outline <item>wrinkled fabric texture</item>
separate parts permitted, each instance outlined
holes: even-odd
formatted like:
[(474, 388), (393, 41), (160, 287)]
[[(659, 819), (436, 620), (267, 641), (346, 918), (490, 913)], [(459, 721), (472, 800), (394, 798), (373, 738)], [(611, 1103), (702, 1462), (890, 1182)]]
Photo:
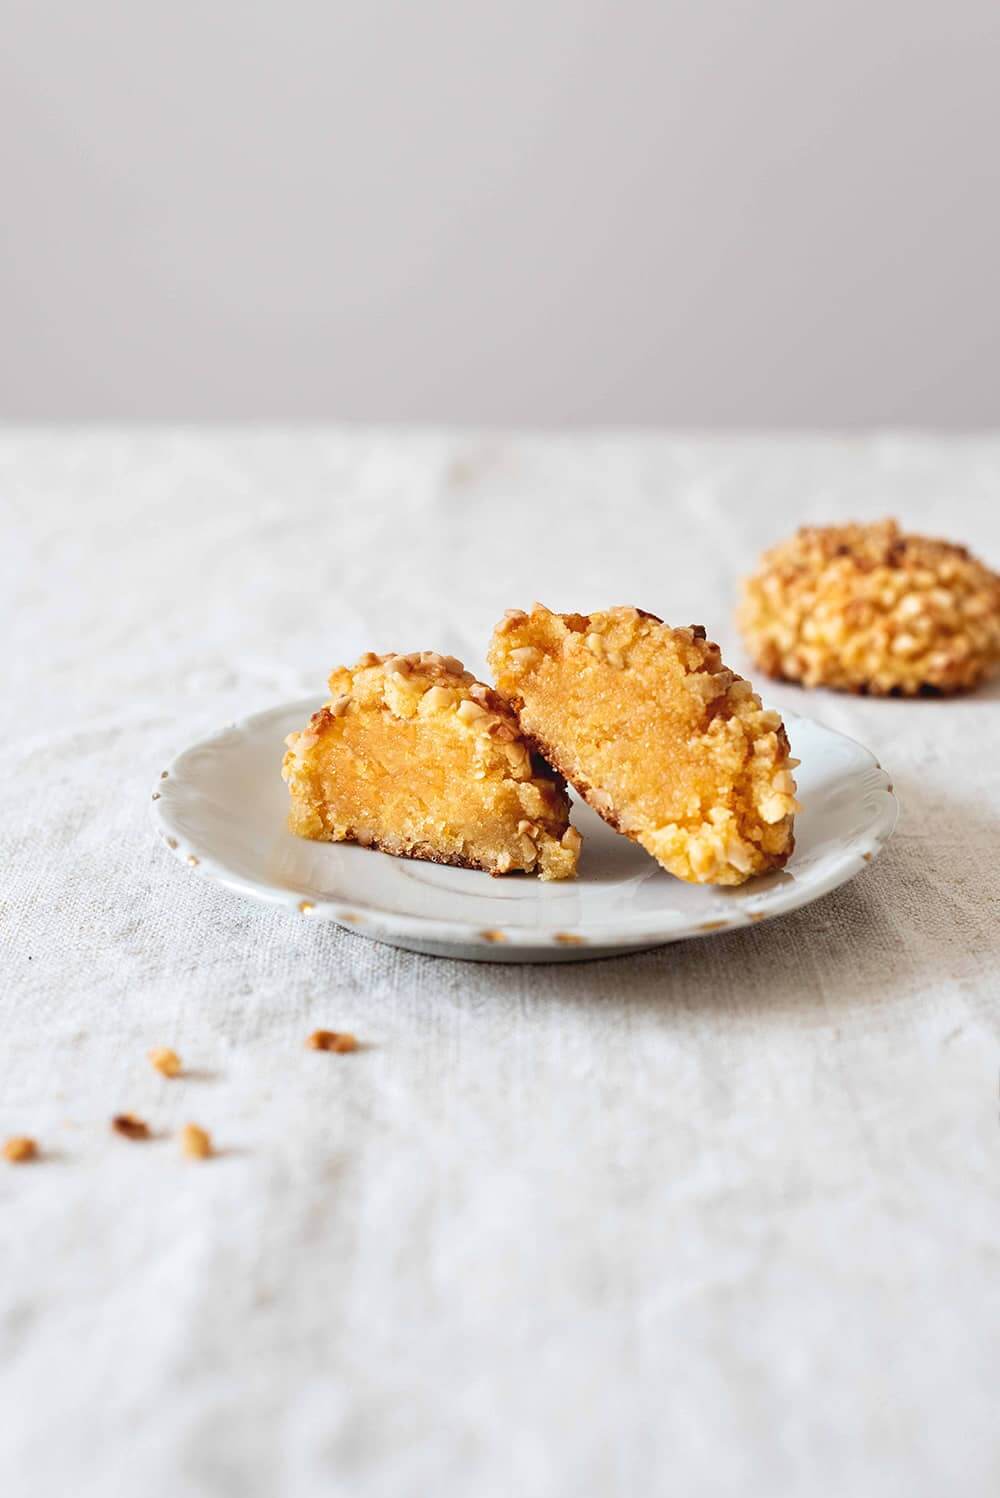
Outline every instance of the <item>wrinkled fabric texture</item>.
[[(481, 435), (394, 431), (35, 430), (0, 434), (4, 767), (0, 790), (0, 1134), (36, 1135), (45, 1157), (32, 1167), (0, 1166), (0, 1489), (14, 1498), (274, 1498), (576, 1498), (622, 1494), (913, 1496), (995, 1492), (1000, 1469), (995, 1373), (1000, 1359), (1000, 936), (1000, 691), (951, 702), (858, 700), (774, 685), (767, 697), (864, 741), (891, 772), (904, 809), (895, 839), (872, 869), (814, 906), (770, 924), (633, 957), (564, 966), (491, 966), (420, 957), (240, 900), (173, 861), (153, 837), (147, 803), (158, 770), (186, 744), (236, 716), (322, 688), (330, 667), (369, 648), (454, 652), (481, 673), (490, 627), (505, 608), (541, 600), (564, 611), (635, 602), (677, 624), (704, 623), (736, 667), (748, 667), (732, 622), (737, 578), (794, 525), (896, 514), (905, 525), (958, 539), (1000, 566), (1000, 441)], [(183, 1161), (172, 1134), (189, 1119), (211, 1129), (221, 1154), (206, 1165)], [(316, 1026), (354, 1030), (366, 1049), (348, 1057), (307, 1052), (304, 1039)], [(144, 1145), (113, 1136), (108, 1119), (126, 1108), (145, 1117), (159, 1137)], [(144, 1059), (151, 1045), (174, 1045), (189, 1071), (170, 1083)]]

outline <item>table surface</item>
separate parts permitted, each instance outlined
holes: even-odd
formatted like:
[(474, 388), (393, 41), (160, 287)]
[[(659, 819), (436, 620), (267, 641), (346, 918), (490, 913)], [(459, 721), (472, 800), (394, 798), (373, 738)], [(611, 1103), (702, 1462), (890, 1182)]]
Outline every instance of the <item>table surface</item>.
[[(489, 629), (504, 608), (541, 599), (566, 610), (635, 602), (677, 623), (704, 622), (734, 664), (746, 664), (731, 619), (737, 581), (763, 546), (801, 523), (895, 514), (913, 528), (954, 537), (1000, 565), (1000, 439), (464, 435), (434, 431), (41, 429), (0, 433), (6, 773), (0, 785), (0, 1134), (32, 1133), (45, 1149), (36, 1166), (0, 1169), (0, 1489), (19, 1498), (118, 1496), (569, 1498), (640, 1493), (906, 1495), (995, 1492), (1000, 1466), (995, 1372), (1000, 1358), (998, 688), (956, 702), (859, 700), (774, 686), (770, 699), (861, 739), (891, 771), (904, 808), (896, 838), (880, 861), (846, 888), (777, 923), (628, 958), (579, 965), (491, 967), (420, 957), (242, 901), (175, 863), (154, 840), (146, 811), (155, 774), (186, 743), (238, 715), (322, 688), (331, 665), (369, 648), (455, 652), (481, 672)], [(210, 1128), (222, 1153), (205, 1166), (182, 1161), (171, 1133), (190, 1118)], [(308, 1053), (303, 1040), (315, 1026), (353, 1029), (366, 1048), (346, 1058)], [(133, 1109), (163, 1136), (141, 1145), (111, 1135), (110, 1116)], [(166, 1082), (144, 1059), (154, 1044), (174, 1045), (190, 1071)]]

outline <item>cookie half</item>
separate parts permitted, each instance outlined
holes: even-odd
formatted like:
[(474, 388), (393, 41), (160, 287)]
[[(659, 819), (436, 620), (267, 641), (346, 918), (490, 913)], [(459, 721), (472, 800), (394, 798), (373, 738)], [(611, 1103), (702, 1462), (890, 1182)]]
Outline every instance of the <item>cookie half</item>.
[(509, 699), (523, 731), (604, 820), (645, 848), (668, 872), (690, 882), (732, 885), (784, 865), (794, 848), (793, 819), (797, 807), (788, 740), (779, 715), (762, 707), (750, 684), (723, 666), (719, 650), (700, 627), (674, 630), (649, 613), (628, 606), (591, 614), (557, 614), (536, 603), (531, 613), (510, 610), (494, 631), (488, 658), (500, 692)]
[(894, 520), (874, 524), (805, 528), (764, 554), (757, 571), (745, 582), (739, 620), (749, 650), (760, 668), (770, 676), (816, 686), (880, 695), (950, 694), (972, 689), (992, 673), (1000, 660), (1000, 578), (959, 545), (902, 533)]
[(351, 841), (395, 855), (483, 870), (496, 875), (520, 871), (555, 880), (574, 876), (582, 839), (569, 824), (569, 801), (564, 781), (530, 748), (506, 702), (453, 658), (425, 652), (407, 655), (364, 655), (353, 669), (337, 668), (328, 680), (332, 699), (313, 716), (304, 730), (288, 736), (282, 771), (291, 795), (289, 826), (299, 836), (329, 842)]

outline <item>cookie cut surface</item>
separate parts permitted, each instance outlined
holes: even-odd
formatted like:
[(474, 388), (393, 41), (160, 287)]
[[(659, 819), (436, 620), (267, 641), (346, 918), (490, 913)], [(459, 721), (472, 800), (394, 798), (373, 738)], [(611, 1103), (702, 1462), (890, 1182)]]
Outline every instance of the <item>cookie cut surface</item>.
[(282, 771), (291, 795), (290, 829), (302, 837), (332, 842), (351, 841), (395, 855), (483, 870), (496, 875), (519, 871), (539, 874), (543, 880), (574, 876), (582, 839), (569, 824), (569, 801), (564, 781), (529, 748), (507, 703), (452, 658), (425, 651), (408, 655), (364, 655), (353, 669), (337, 668), (329, 679), (331, 700), (314, 715), (303, 731), (289, 735)]
[(745, 582), (739, 619), (747, 646), (762, 670), (777, 678), (860, 693), (910, 695), (929, 692), (955, 693), (972, 689), (989, 676), (1000, 661), (1000, 577), (958, 545), (903, 533), (893, 519), (874, 524), (804, 528), (763, 555), (758, 570)]
[(781, 867), (793, 851), (794, 783), (788, 741), (779, 715), (763, 709), (750, 685), (723, 666), (719, 650), (699, 628), (674, 629), (637, 608), (623, 607), (589, 615), (553, 613), (537, 603), (530, 614), (512, 609), (496, 627), (488, 656), (500, 692), (509, 699), (524, 732), (605, 820), (646, 849), (667, 871), (688, 882), (736, 885), (751, 876)]

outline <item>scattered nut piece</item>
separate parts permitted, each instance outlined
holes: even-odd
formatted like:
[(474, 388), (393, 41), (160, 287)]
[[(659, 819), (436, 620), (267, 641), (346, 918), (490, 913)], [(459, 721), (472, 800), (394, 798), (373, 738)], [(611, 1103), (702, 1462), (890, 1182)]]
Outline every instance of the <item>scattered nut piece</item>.
[(355, 1036), (346, 1032), (338, 1032), (320, 1029), (315, 1031), (308, 1037), (307, 1046), (312, 1049), (340, 1053), (346, 1053), (358, 1049), (358, 1042)]
[(172, 1078), (178, 1076), (181, 1071), (181, 1059), (175, 1051), (168, 1047), (159, 1046), (151, 1049), (148, 1054), (148, 1058), (153, 1067), (163, 1075)]
[(187, 1123), (180, 1132), (180, 1140), (182, 1153), (189, 1158), (203, 1159), (211, 1156), (213, 1152), (211, 1137), (209, 1133), (196, 1124)]
[(148, 1140), (151, 1136), (148, 1125), (134, 1114), (124, 1113), (114, 1116), (110, 1124), (113, 1130), (124, 1137), (133, 1140)]
[(2, 1148), (3, 1157), (10, 1163), (19, 1164), (26, 1163), (37, 1158), (38, 1148), (35, 1140), (26, 1136), (14, 1136), (6, 1140)]

